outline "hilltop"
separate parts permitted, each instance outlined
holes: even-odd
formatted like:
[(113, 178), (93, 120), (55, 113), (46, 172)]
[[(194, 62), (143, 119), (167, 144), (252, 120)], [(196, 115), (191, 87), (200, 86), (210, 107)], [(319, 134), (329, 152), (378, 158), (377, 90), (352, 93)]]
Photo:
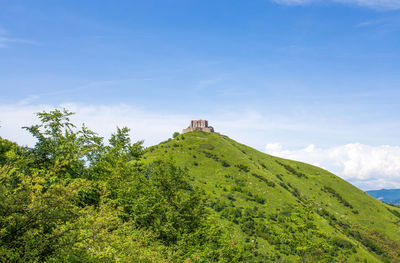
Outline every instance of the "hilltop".
[(275, 157), (258, 151), (219, 134), (194, 131), (176, 137), (146, 150), (144, 155), (145, 161), (150, 163), (157, 160), (172, 160), (180, 167), (187, 170), (192, 179), (192, 184), (206, 193), (209, 208), (222, 225), (230, 230), (233, 240), (247, 245), (253, 249), (254, 256), (262, 260), (286, 261), (315, 260), (362, 262), (400, 262), (400, 209), (381, 202), (326, 170), (307, 164)]

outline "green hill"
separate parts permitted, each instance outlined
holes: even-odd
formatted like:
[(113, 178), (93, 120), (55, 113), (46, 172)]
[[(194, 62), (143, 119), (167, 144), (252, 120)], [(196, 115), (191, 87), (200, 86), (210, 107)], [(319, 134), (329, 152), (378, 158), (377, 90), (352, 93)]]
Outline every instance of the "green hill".
[(230, 138), (213, 133), (189, 132), (147, 149), (144, 154), (145, 162), (150, 163), (157, 160), (173, 160), (179, 167), (187, 169), (193, 184), (204, 191), (208, 200), (208, 205), (222, 226), (230, 231), (234, 243), (238, 242), (245, 247), (251, 248), (253, 255), (261, 261), (269, 260), (286, 262), (311, 261), (336, 262), (342, 261), (357, 262), (400, 262), (400, 209), (383, 203), (374, 198), (326, 170), (307, 164), (271, 156), (236, 142)]
[(400, 208), (382, 203), (332, 174), (317, 167), (267, 155), (215, 133), (191, 132), (146, 149), (142, 145), (143, 141), (131, 142), (128, 128), (119, 128), (106, 142), (85, 126), (77, 128), (69, 121), (70, 111), (55, 111), (36, 113), (41, 123), (24, 128), (38, 141), (34, 147), (22, 147), (0, 137), (0, 262), (197, 262), (400, 262)]

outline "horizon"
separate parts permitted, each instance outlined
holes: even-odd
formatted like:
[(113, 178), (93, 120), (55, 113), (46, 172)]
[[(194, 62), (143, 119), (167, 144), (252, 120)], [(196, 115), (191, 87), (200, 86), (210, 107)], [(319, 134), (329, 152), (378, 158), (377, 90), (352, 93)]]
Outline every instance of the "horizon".
[(395, 0), (334, 0), (330, 1), (306, 0), (257, 0), (249, 2), (213, 1), (120, 1), (116, 4), (105, 1), (61, 2), (43, 1), (39, 3), (2, 0), (0, 7), (0, 136), (23, 145), (32, 145), (35, 141), (20, 127), (36, 123), (35, 112), (63, 107), (76, 113), (71, 120), (78, 125), (83, 123), (106, 139), (117, 127), (129, 126), (133, 140), (145, 140), (145, 146), (155, 145), (187, 127), (191, 119), (205, 118), (215, 130), (237, 141), (269, 154), (317, 165), (332, 172), (363, 190), (400, 189), (400, 106), (400, 74), (400, 2)]

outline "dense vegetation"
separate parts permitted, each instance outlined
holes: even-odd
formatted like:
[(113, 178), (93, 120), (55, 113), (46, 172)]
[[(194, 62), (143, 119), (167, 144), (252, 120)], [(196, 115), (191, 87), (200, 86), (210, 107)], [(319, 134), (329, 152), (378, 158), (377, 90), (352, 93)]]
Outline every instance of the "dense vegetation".
[(104, 145), (102, 139), (84, 126), (78, 130), (69, 120), (70, 112), (55, 111), (38, 113), (41, 124), (25, 128), (38, 140), (34, 148), (21, 147), (3, 138), (0, 142), (0, 262), (7, 262), (155, 262), (206, 262), (211, 261), (236, 262), (245, 260), (245, 252), (242, 247), (234, 244), (226, 230), (218, 225), (207, 207), (204, 193), (192, 185), (186, 171), (179, 168), (169, 161), (160, 161), (144, 165), (140, 160), (143, 153), (142, 142), (131, 143), (127, 128), (117, 129), (110, 139), (108, 145)]
[(400, 209), (380, 202), (326, 171), (316, 167), (267, 155), (240, 144), (224, 136), (199, 132), (193, 132), (182, 135), (174, 133), (174, 138), (144, 150), (141, 141), (132, 142), (128, 135), (129, 128), (118, 128), (107, 143), (86, 127), (77, 128), (69, 121), (70, 111), (56, 111), (37, 113), (42, 124), (24, 127), (38, 140), (34, 148), (22, 147), (0, 137), (0, 262), (270, 262), (341, 262), (400, 262)]

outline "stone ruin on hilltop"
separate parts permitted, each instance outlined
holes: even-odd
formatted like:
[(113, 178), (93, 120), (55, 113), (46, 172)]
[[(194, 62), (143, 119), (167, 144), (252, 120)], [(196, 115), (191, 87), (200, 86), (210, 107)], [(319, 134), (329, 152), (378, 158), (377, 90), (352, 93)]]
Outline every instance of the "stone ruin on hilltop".
[(212, 133), (214, 132), (214, 128), (212, 126), (208, 126), (208, 122), (209, 121), (200, 119), (201, 120), (191, 120), (190, 126), (187, 128), (182, 130), (182, 134), (185, 133), (193, 131), (202, 131)]

